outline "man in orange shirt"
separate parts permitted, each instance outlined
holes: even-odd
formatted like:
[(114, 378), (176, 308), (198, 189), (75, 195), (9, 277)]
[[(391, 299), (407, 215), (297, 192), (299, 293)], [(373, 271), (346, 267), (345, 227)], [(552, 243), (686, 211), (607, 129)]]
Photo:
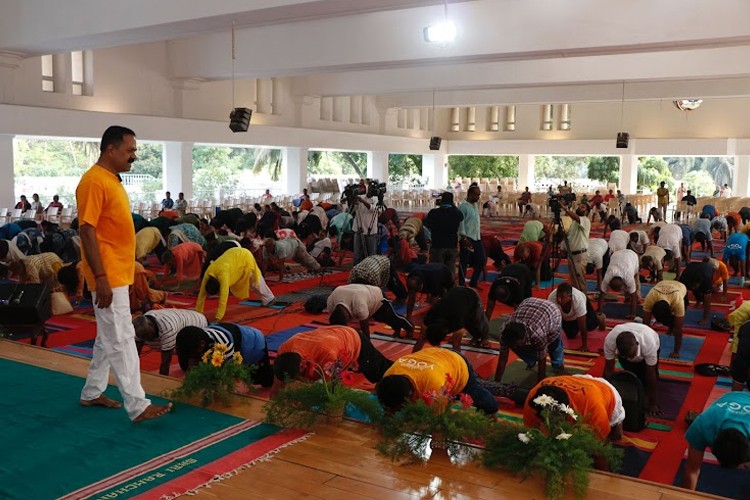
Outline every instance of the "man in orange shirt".
[(581, 420), (590, 426), (598, 438), (603, 440), (608, 438), (613, 441), (619, 440), (622, 435), (622, 423), (625, 417), (625, 412), (620, 395), (614, 387), (603, 378), (597, 378), (586, 375), (564, 375), (545, 378), (530, 390), (523, 408), (524, 424), (529, 427), (542, 428), (541, 413), (544, 407), (544, 400), (536, 400), (541, 396), (546, 395), (555, 400), (558, 405), (565, 405), (575, 411)]
[(140, 364), (135, 343), (135, 332), (131, 320), (128, 290), (134, 279), (135, 233), (127, 194), (121, 182), (119, 174), (130, 170), (133, 162), (137, 159), (135, 133), (126, 127), (111, 126), (104, 132), (101, 142), (99, 160), (83, 176), (76, 190), (82, 248), (82, 270), (93, 298), (97, 327), (97, 334), (85, 384), (80, 397), (80, 404), (84, 406), (103, 406), (109, 408), (120, 408), (122, 404), (105, 396), (111, 367), (124, 402), (125, 409), (130, 419), (135, 423), (165, 415), (172, 407), (171, 403), (165, 406), (152, 405), (141, 385), (140, 376)]

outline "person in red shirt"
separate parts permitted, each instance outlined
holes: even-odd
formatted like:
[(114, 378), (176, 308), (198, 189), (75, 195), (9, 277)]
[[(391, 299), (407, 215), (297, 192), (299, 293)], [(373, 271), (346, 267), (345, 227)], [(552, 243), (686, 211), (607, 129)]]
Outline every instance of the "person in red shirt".
[(518, 203), (519, 211), (522, 216), (524, 215), (524, 211), (527, 205), (531, 202), (532, 196), (529, 190), (528, 185), (524, 191), (518, 199), (519, 201)]
[(728, 235), (733, 233), (738, 232), (742, 224), (742, 219), (739, 213), (735, 212), (728, 212), (725, 217), (727, 222), (728, 230)]
[(549, 252), (546, 252), (544, 243), (539, 241), (530, 241), (519, 243), (516, 248), (513, 259), (515, 263), (525, 264), (531, 271), (535, 277), (535, 278), (538, 287), (541, 279), (541, 266), (543, 259), (547, 257)]

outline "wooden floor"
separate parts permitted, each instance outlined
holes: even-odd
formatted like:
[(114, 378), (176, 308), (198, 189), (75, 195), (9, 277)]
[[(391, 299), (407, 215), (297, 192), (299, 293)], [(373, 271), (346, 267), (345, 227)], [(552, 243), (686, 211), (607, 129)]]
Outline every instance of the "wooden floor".
[[(286, 448), (268, 460), (247, 469), (235, 476), (200, 490), (197, 497), (207, 499), (246, 499), (250, 498), (281, 499), (309, 498), (336, 499), (374, 498), (379, 499), (403, 498), (544, 499), (544, 491), (541, 481), (531, 478), (521, 482), (517, 477), (471, 464), (461, 467), (450, 464), (446, 457), (438, 457), (425, 465), (419, 464), (400, 465), (378, 455), (373, 447), (378, 435), (371, 426), (347, 421), (336, 426), (319, 425), (313, 436), (304, 441)], [(659, 484), (603, 473), (590, 473), (590, 489), (586, 498), (599, 500), (612, 499), (665, 500), (717, 498)], [(85, 377), (88, 360), (10, 341), (0, 339), (0, 357), (6, 358), (78, 376)], [(216, 410), (255, 420), (263, 419), (263, 400), (238, 395), (230, 408), (217, 407)], [(145, 373), (142, 378), (145, 390), (153, 395), (178, 386), (174, 379)]]

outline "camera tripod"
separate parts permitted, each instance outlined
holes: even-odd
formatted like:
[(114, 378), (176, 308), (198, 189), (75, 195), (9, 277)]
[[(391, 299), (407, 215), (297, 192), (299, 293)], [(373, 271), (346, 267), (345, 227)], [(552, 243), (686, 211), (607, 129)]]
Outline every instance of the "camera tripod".
[[(563, 252), (567, 259), (569, 272), (573, 278), (574, 286), (579, 280), (578, 270), (573, 261), (568, 236), (562, 223), (560, 215), (560, 211), (553, 211), (553, 218), (549, 226), (548, 237), (548, 243), (551, 244), (550, 260), (552, 273), (551, 281), (553, 289), (555, 285), (555, 275), (562, 259)], [(561, 243), (564, 242), (564, 251)], [(584, 294), (587, 291), (583, 290)]]
[[(363, 250), (363, 258), (370, 257), (370, 252), (368, 248), (366, 238), (369, 236), (378, 236), (378, 241), (380, 236), (379, 230), (373, 233), (373, 229), (378, 227), (377, 225), (381, 214), (384, 213), (387, 208), (383, 201), (382, 197), (379, 196), (375, 205), (373, 213), (367, 228), (366, 233), (363, 226), (359, 227), (353, 237), (358, 238)], [(350, 205), (348, 209), (351, 215), (356, 218), (357, 205), (360, 201), (357, 202)], [(374, 255), (378, 255), (377, 244), (376, 242), (376, 249)]]

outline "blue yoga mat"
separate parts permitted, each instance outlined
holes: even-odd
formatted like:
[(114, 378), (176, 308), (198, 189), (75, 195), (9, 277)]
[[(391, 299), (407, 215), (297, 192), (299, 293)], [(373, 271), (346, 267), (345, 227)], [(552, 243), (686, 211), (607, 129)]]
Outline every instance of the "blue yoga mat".
[(731, 276), (728, 281), (729, 286), (730, 285), (737, 286), (742, 286), (744, 285), (744, 281), (742, 277), (738, 276)]
[[(680, 361), (685, 361), (694, 362), (704, 342), (704, 337), (698, 337), (683, 335), (682, 344), (680, 351)], [(669, 355), (672, 351), (674, 347), (674, 336), (663, 334), (659, 334), (660, 340), (660, 357), (664, 359), (668, 359)]]
[(261, 300), (248, 300), (240, 302), (240, 305), (258, 307), (267, 307), (278, 310), (283, 309), (290, 304), (283, 302), (278, 303), (274, 303), (268, 306), (262, 306)]
[[(750, 471), (737, 469), (729, 469), (723, 468), (716, 464), (704, 462), (701, 467), (701, 472), (697, 484), (696, 491), (708, 493), (724, 497), (738, 499), (746, 499), (750, 498)], [(681, 487), (682, 475), (686, 460), (683, 460), (675, 477), (673, 485)]]
[(294, 334), (314, 329), (312, 327), (304, 326), (295, 327), (270, 334), (266, 338), (267, 347), (269, 351), (277, 351), (281, 344), (293, 336)]

